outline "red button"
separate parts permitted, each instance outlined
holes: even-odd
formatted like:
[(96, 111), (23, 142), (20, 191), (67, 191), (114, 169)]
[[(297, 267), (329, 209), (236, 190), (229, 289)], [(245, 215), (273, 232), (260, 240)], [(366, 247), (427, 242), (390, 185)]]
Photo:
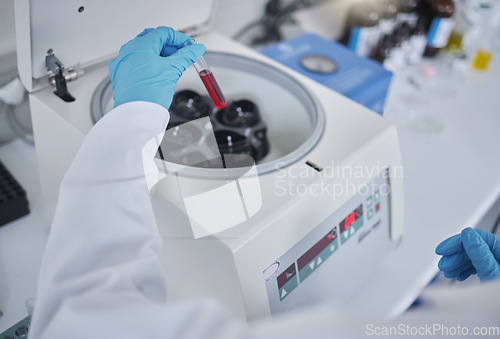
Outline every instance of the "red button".
[(375, 208), (377, 212), (378, 212), (380, 208), (380, 204), (377, 204)]

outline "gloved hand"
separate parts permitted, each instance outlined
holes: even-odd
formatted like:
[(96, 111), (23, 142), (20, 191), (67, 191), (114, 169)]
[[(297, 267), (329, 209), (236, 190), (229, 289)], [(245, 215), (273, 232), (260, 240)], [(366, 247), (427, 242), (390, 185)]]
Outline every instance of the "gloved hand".
[(443, 255), (438, 264), (439, 268), (447, 278), (457, 278), (458, 281), (462, 281), (477, 273), (481, 281), (491, 280), (500, 278), (500, 238), (489, 232), (479, 229), (465, 228), (462, 232), (447, 239), (440, 243), (436, 248), (436, 254)]
[(206, 50), (204, 45), (198, 44), (182, 47), (183, 43), (191, 38), (171, 28), (161, 26), (155, 29), (148, 28), (120, 48), (118, 57), (109, 62), (109, 71), (113, 89), (114, 107), (133, 101), (144, 101), (153, 102), (169, 109), (177, 82), (187, 67), (197, 60)]

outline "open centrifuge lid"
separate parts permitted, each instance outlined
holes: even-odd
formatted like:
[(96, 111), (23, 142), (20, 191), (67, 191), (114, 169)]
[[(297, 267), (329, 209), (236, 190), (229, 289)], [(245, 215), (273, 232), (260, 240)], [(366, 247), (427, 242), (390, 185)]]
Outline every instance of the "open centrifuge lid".
[(190, 34), (196, 34), (205, 30), (210, 26), (217, 0), (184, 0), (180, 1), (170, 0), (88, 0), (79, 2), (63, 0), (15, 0), (15, 6), (18, 70), (23, 83), (30, 93), (48, 85), (45, 58), (50, 48), (66, 68), (75, 67), (85, 68), (112, 58), (118, 51), (121, 45), (142, 31), (145, 27), (169, 26)]

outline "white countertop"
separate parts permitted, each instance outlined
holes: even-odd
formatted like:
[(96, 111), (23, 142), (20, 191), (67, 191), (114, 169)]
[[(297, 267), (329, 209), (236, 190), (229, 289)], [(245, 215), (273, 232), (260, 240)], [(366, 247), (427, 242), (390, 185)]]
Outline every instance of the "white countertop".
[[(482, 217), (500, 196), (500, 60), (496, 57), (488, 73), (479, 73), (470, 69), (462, 78), (447, 77), (445, 85), (437, 84), (431, 98), (414, 100), (406, 94), (412, 88), (407, 82), (408, 77), (418, 78), (419, 68), (410, 69), (396, 77), (393, 81), (384, 116), (397, 126), (403, 161), (405, 185), (405, 230), (401, 246), (386, 259), (376, 273), (364, 285), (352, 302), (354, 307), (359, 306), (368, 311), (375, 311), (379, 314), (391, 317), (404, 311), (415, 299), (437, 272), (438, 256), (433, 252), (438, 243), (468, 226), (476, 226)], [(428, 114), (443, 123), (443, 129), (436, 133), (424, 133), (409, 122), (408, 116), (412, 107), (417, 109), (416, 114)], [(437, 60), (429, 62), (439, 70), (443, 67)], [(419, 107), (421, 101), (427, 107)]]
[[(435, 94), (428, 99), (419, 99), (414, 103), (407, 93), (412, 88), (407, 81), (409, 75), (421, 82), (416, 73), (418, 68), (408, 70), (394, 79), (387, 105), (385, 117), (398, 127), (404, 166), (406, 218), (404, 239), (400, 247), (383, 262), (380, 268), (357, 294), (352, 304), (375, 310), (380, 314), (390, 316), (400, 313), (408, 307), (436, 273), (438, 257), (434, 253), (434, 248), (440, 241), (467, 226), (475, 226), (484, 214), (500, 195), (500, 94), (500, 60), (496, 57), (490, 71), (484, 74), (470, 70), (462, 79), (451, 79), (447, 85), (436, 87)], [(0, 308), (4, 314), (0, 319), (0, 333), (28, 315), (24, 304), (27, 298), (35, 296), (37, 275), (48, 231), (43, 214), (34, 148), (18, 140), (0, 147), (0, 158), (27, 191), (31, 210), (29, 215), (0, 228)], [(444, 128), (438, 133), (425, 133), (411, 126), (407, 119), (409, 107), (420, 108), (418, 102), (424, 102), (425, 109), (421, 109), (442, 122)]]
[(4, 331), (28, 315), (25, 305), (27, 299), (35, 296), (38, 273), (41, 261), (41, 257), (46, 241), (49, 229), (43, 216), (43, 210), (36, 161), (36, 156), (34, 147), (18, 139), (7, 144), (0, 146), (0, 159), (22, 186), (26, 190), (30, 207), (30, 214), (10, 223), (0, 227), (0, 308), (4, 314), (0, 319), (0, 333)]

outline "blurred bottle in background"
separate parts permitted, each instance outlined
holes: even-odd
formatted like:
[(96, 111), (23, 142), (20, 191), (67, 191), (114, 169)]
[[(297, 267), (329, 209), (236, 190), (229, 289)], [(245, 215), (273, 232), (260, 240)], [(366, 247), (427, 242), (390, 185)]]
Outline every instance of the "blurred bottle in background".
[(409, 65), (414, 65), (419, 64), (422, 60), (423, 56), (427, 43), (427, 39), (425, 27), (425, 23), (421, 18), (417, 24), (413, 31), (409, 42), (410, 46), (410, 50), (406, 60)]
[(413, 29), (415, 28), (419, 19), (420, 1), (421, 0), (399, 0), (398, 8), (397, 23), (400, 24), (405, 22)]
[(499, 6), (497, 1), (494, 2), (490, 0), (481, 0), (479, 3), (479, 23), (475, 26), (477, 26), (476, 36), (468, 37), (467, 49), (475, 51), (472, 54), (472, 68), (476, 70), (486, 72), (489, 68), (490, 62), (493, 57), (493, 53), (494, 43), (500, 39), (498, 32), (499, 19), (494, 10), (495, 5)]
[(397, 73), (403, 69), (408, 65), (415, 65), (422, 61), (424, 51), (427, 44), (424, 21), (420, 20), (414, 30), (410, 29), (409, 24), (404, 22), (396, 27), (393, 33), (384, 35), (372, 52), (370, 57), (374, 60), (380, 62), (387, 69), (395, 73)]
[(402, 47), (404, 54), (404, 64), (406, 64), (410, 53), (411, 53), (411, 49), (410, 40), (412, 31), (408, 23), (404, 22), (398, 27), (397, 32), (397, 34), (400, 35), (402, 42)]
[(343, 35), (341, 42), (359, 55), (366, 57), (370, 55), (372, 51), (375, 47), (380, 37), (380, 30), (379, 26), (380, 18), (378, 7), (375, 3), (369, 2), (370, 3), (360, 2), (352, 5), (349, 10)]
[(395, 73), (399, 73), (400, 71), (404, 69), (406, 61), (405, 56), (407, 52), (408, 46), (408, 38), (400, 29), (396, 29), (396, 30), (392, 36), (393, 41), (392, 60), (391, 66), (392, 66), (390, 70)]
[(424, 11), (423, 12), (423, 17), (427, 25), (427, 46), (424, 53), (425, 56), (433, 57), (437, 55), (441, 49), (447, 45), (449, 39), (455, 22), (453, 17), (455, 10), (455, 5), (453, 0), (426, 0), (423, 4)]
[(467, 34), (471, 32), (471, 29), (478, 23), (480, 18), (479, 5), (479, 0), (455, 0), (455, 24), (446, 47), (446, 50), (451, 53), (459, 53), (464, 52), (464, 43), (466, 40)]
[(399, 10), (399, 0), (380, 0), (378, 6), (380, 7), (378, 8), (380, 15), (379, 25), (380, 35), (380, 39), (387, 34), (392, 34), (396, 26), (397, 22), (397, 18)]
[(500, 0), (359, 0), (349, 7), (343, 36), (341, 42), (359, 55), (371, 58), (381, 63), (389, 70), (397, 72), (407, 65), (416, 65), (421, 62), (423, 56), (434, 57), (445, 47), (448, 52), (447, 58), (451, 60), (453, 65), (460, 64), (460, 69), (465, 69), (465, 60), (472, 61), (473, 68), (480, 70), (486, 70), (492, 57), (495, 42), (500, 46), (500, 41), (497, 37), (500, 29), (500, 9), (496, 12), (492, 9), (500, 7)]
[(394, 72), (393, 60), (392, 55), (394, 44), (393, 38), (390, 34), (385, 34), (374, 49), (371, 55), (372, 59), (380, 63), (387, 69)]

